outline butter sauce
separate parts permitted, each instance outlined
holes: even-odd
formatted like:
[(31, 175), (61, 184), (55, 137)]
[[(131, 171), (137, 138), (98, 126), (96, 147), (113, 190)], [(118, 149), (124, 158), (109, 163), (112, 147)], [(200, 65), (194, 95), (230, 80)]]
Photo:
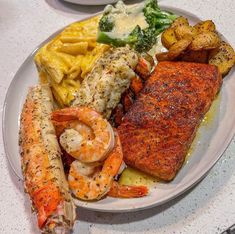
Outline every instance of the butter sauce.
[(205, 115), (199, 127), (195, 137), (191, 145), (185, 158), (185, 162), (183, 163), (187, 164), (190, 157), (193, 153), (195, 148), (200, 144), (200, 140), (201, 136), (200, 129), (203, 128), (210, 128), (215, 116), (218, 114), (219, 105), (220, 103), (221, 97), (220, 92), (215, 99), (212, 103), (212, 104), (209, 110)]
[(211, 106), (209, 110), (206, 114), (201, 123), (201, 126), (208, 127), (206, 128), (210, 127), (210, 125), (218, 111), (219, 106), (221, 99), (221, 94), (219, 93), (216, 97), (214, 101), (213, 101)]
[(112, 31), (107, 33), (106, 33), (109, 37), (114, 38), (124, 38), (128, 36), (138, 24), (142, 30), (149, 26), (145, 19), (145, 17), (143, 13), (144, 4), (143, 3), (141, 4), (135, 5), (131, 7), (128, 7), (121, 1), (116, 4), (116, 8), (113, 8), (115, 7), (109, 5), (105, 8), (104, 12), (107, 13), (112, 12), (112, 17), (114, 21), (114, 25), (115, 25)]
[(144, 185), (148, 187), (153, 186), (157, 181), (158, 183), (158, 179), (144, 173), (138, 170), (134, 169), (130, 167), (127, 167), (122, 173), (121, 178), (120, 176), (119, 183), (122, 185)]

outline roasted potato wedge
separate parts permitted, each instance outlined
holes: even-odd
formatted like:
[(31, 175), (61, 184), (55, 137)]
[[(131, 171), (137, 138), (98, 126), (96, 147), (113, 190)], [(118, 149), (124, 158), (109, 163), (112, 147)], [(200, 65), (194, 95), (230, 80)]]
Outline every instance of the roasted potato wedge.
[(217, 48), (213, 50), (209, 53), (209, 64), (212, 64), (217, 66), (223, 77), (229, 72), (234, 65), (235, 63), (235, 53), (233, 48), (227, 43), (223, 41), (218, 48)]
[(207, 50), (195, 51), (190, 50), (188, 51), (183, 55), (182, 54), (181, 60), (183, 61), (192, 62), (203, 63), (207, 63), (208, 61), (208, 52)]
[(198, 33), (206, 32), (211, 31), (211, 32), (215, 32), (216, 28), (215, 25), (212, 20), (208, 20), (204, 21), (197, 23), (194, 27)]
[(178, 41), (176, 37), (174, 29), (170, 27), (170, 28), (167, 29), (162, 33), (161, 40), (162, 43), (165, 48), (169, 49), (172, 45)]
[(191, 39), (185, 38), (186, 39), (182, 39), (177, 42), (169, 48), (168, 55), (169, 59), (172, 60), (176, 59), (179, 56), (188, 48), (192, 41)]
[(178, 41), (170, 47), (168, 52), (164, 52), (156, 54), (156, 59), (159, 61), (169, 61), (174, 60), (179, 57), (179, 56), (185, 52), (191, 43), (191, 40), (187, 38), (183, 39)]
[(188, 19), (182, 16), (181, 16), (177, 18), (176, 18), (174, 22), (172, 23), (171, 28), (175, 28), (174, 29), (177, 27), (184, 25), (189, 25)]
[(194, 27), (187, 25), (182, 25), (177, 27), (176, 26), (174, 33), (175, 31), (175, 35), (178, 40), (180, 40), (184, 38), (188, 38), (192, 39), (195, 35), (196, 37), (197, 31)]
[(192, 50), (196, 51), (199, 50), (207, 50), (217, 48), (220, 44), (221, 40), (219, 36), (214, 32), (203, 32), (203, 33), (196, 35), (194, 39), (191, 44), (189, 49)]
[(166, 61), (178, 60), (190, 62), (205, 63), (213, 64), (218, 66), (220, 72), (224, 77), (231, 69), (235, 63), (235, 53), (233, 49), (229, 44), (225, 42), (221, 42), (221, 38), (216, 32), (216, 27), (212, 20), (208, 20), (197, 23), (195, 26), (190, 26), (187, 18), (181, 16), (176, 19), (171, 26), (171, 27), (164, 31), (161, 38), (163, 46), (164, 46), (169, 50), (166, 52), (156, 54), (156, 59), (159, 61)]

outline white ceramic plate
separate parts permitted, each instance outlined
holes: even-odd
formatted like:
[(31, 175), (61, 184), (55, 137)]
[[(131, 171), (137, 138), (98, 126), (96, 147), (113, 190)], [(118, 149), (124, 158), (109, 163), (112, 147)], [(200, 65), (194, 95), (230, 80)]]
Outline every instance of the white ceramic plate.
[(115, 3), (119, 0), (64, 0), (64, 1), (77, 4), (84, 5), (103, 5), (108, 4)]
[[(84, 208), (101, 211), (114, 212), (132, 211), (160, 205), (181, 194), (200, 181), (212, 167), (220, 157), (230, 142), (235, 132), (235, 75), (232, 70), (224, 80), (221, 92), (212, 109), (213, 117), (209, 124), (203, 125), (199, 128), (197, 136), (194, 141), (193, 148), (190, 158), (186, 162), (173, 181), (169, 183), (157, 183), (151, 190), (149, 195), (143, 198), (133, 199), (122, 199), (106, 198), (97, 202), (90, 202), (76, 201), (77, 205)], [(5, 150), (7, 156), (10, 164), (18, 177), (22, 178), (18, 142), (19, 118), (28, 88), (33, 85), (37, 84), (38, 80), (38, 75), (33, 60), (33, 58), (37, 50), (36, 49), (24, 62), (19, 69), (11, 83), (6, 96), (3, 115), (3, 134)], [(199, 18), (187, 12), (174, 8), (162, 6), (163, 9), (171, 11), (179, 15), (184, 15), (189, 19), (191, 23), (199, 22)], [(53, 38), (58, 32), (57, 32), (37, 47), (39, 48)]]

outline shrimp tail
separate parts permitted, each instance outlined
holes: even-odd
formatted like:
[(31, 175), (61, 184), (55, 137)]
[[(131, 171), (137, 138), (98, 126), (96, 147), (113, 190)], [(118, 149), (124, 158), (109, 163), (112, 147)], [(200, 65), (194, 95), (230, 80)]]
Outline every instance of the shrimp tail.
[(75, 197), (84, 200), (98, 200), (105, 196), (109, 191), (112, 184), (115, 176), (117, 175), (123, 160), (123, 156), (120, 139), (117, 132), (115, 130), (115, 140), (116, 138), (114, 149), (110, 152), (101, 167), (101, 162), (87, 163), (83, 163), (77, 160), (74, 161), (71, 165), (69, 174), (68, 179), (69, 185)]
[(148, 188), (145, 186), (137, 186), (133, 185), (129, 186), (125, 185), (120, 185), (116, 182), (113, 182), (113, 183), (109, 192), (108, 191), (108, 196), (118, 198), (137, 198), (146, 196), (148, 193)]

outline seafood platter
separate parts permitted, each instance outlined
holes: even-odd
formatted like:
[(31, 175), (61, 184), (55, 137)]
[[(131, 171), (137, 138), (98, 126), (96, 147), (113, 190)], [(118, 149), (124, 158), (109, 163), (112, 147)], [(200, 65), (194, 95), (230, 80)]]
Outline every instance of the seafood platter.
[[(100, 211), (115, 212), (131, 211), (159, 205), (179, 195), (197, 183), (209, 170), (219, 158), (233, 137), (235, 117), (230, 112), (234, 95), (234, 84), (232, 85), (232, 71), (235, 61), (235, 54), (233, 48), (217, 30), (213, 20), (201, 20), (192, 14), (169, 7), (160, 7), (155, 0), (147, 0), (135, 5), (125, 5), (121, 0), (113, 6), (108, 4), (103, 12), (82, 21), (73, 23), (55, 34), (39, 46), (22, 66), (28, 67), (28, 73), (20, 69), (8, 91), (4, 114), (5, 127), (4, 132), (5, 149), (11, 164), (17, 174), (23, 177), (25, 191), (37, 217), (39, 229), (44, 233), (70, 233), (77, 218), (76, 206)], [(12, 94), (13, 85), (24, 82), (24, 78), (30, 80), (19, 93), (15, 91), (14, 103), (10, 104), (9, 98)], [(13, 152), (7, 139), (19, 142), (18, 153)], [(7, 119), (15, 105), (20, 115)], [(12, 139), (11, 128), (16, 125), (19, 133)], [(10, 158), (12, 154), (17, 154), (17, 161)], [(21, 167), (21, 172), (16, 168)]]

